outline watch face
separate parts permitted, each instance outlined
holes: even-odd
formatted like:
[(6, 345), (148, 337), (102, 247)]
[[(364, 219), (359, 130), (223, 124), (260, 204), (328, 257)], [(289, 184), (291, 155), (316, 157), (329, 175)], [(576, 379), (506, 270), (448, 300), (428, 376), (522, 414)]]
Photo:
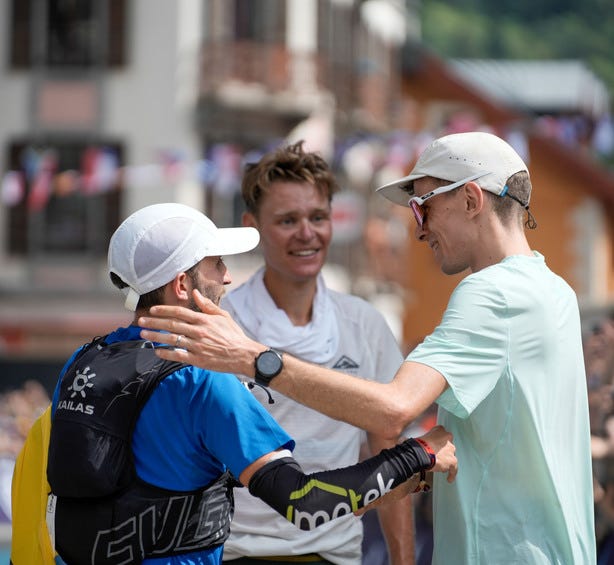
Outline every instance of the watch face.
[(275, 376), (280, 372), (282, 365), (282, 361), (277, 353), (269, 350), (259, 355), (257, 361), (257, 370), (264, 376)]

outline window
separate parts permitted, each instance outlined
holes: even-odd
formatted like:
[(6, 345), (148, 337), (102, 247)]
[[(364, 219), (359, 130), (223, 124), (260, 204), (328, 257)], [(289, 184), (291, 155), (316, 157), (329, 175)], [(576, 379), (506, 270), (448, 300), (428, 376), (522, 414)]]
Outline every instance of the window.
[(210, 41), (216, 41), (232, 39), (262, 43), (284, 43), (285, 38), (286, 0), (223, 0), (205, 0), (204, 7), (205, 16), (204, 21), (205, 28), (204, 37)]
[(74, 67), (81, 68), (99, 65), (120, 66), (125, 63), (126, 29), (126, 0), (12, 0), (11, 19), (12, 24), (10, 62), (12, 68), (26, 68), (39, 64), (45, 67), (56, 68)]
[[(88, 157), (99, 158), (103, 151), (114, 158), (116, 166), (121, 163), (122, 147), (116, 143), (99, 144), (94, 147), (80, 141), (48, 140), (47, 143), (16, 142), (11, 145), (9, 151), (9, 169), (21, 172), (25, 182), (25, 193), (20, 202), (9, 209), (8, 234), (8, 253), (15, 255), (35, 256), (42, 254), (65, 257), (86, 255), (97, 258), (105, 254), (110, 236), (119, 222), (119, 187), (116, 175), (111, 174), (110, 167), (95, 169), (90, 158), (89, 172), (95, 171), (115, 180), (102, 185), (91, 182), (94, 177), (85, 177), (83, 171)], [(36, 183), (42, 180), (37, 177), (44, 159), (53, 159), (53, 172), (45, 182), (49, 181), (38, 201), (32, 198)]]
[(285, 0), (236, 0), (235, 9), (235, 39), (242, 40), (253, 40), (262, 42), (279, 43), (283, 42), (285, 34)]

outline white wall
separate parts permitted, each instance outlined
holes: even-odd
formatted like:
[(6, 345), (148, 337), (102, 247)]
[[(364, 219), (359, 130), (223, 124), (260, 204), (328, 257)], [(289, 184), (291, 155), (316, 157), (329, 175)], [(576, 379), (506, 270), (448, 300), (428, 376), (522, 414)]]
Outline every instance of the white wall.
[(574, 272), (575, 279), (578, 283), (578, 297), (582, 306), (592, 307), (605, 305), (610, 298), (608, 292), (607, 270), (612, 252), (612, 242), (609, 241), (606, 222), (602, 205), (593, 198), (586, 197), (580, 206), (572, 211), (571, 220), (575, 230), (576, 236), (574, 240), (574, 253), (578, 259), (576, 268)]
[[(199, 144), (194, 132), (194, 105), (196, 100), (200, 41), (202, 33), (202, 3), (198, 0), (135, 0), (131, 3), (129, 56), (126, 71), (113, 73), (108, 77), (105, 87), (104, 129), (106, 134), (124, 139), (127, 150), (126, 159), (128, 165), (140, 165), (157, 162), (160, 149), (180, 149), (191, 163), (199, 157)], [(184, 186), (174, 193), (162, 182), (159, 187), (141, 195), (137, 190), (127, 187), (123, 213), (126, 215), (145, 204), (155, 201), (177, 199), (198, 206), (202, 206), (198, 187)]]

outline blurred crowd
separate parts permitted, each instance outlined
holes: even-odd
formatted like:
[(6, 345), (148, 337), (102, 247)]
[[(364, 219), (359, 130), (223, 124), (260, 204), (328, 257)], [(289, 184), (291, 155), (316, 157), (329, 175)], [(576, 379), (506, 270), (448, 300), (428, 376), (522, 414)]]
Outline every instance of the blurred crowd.
[(36, 419), (46, 408), (50, 401), (49, 395), (41, 383), (34, 379), (26, 380), (20, 388), (3, 392), (0, 396), (0, 523), (10, 522), (11, 514), (11, 483), (15, 460), (24, 442), (30, 428)]
[[(592, 450), (594, 469), (596, 532), (598, 547), (598, 565), (614, 565), (614, 311), (597, 319), (584, 335), (584, 351), (591, 420)], [(20, 388), (0, 393), (0, 523), (10, 523), (10, 496), (11, 482), (15, 459), (33, 422), (49, 404), (50, 398), (42, 384), (35, 379), (25, 380)], [(423, 525), (424, 521), (419, 518), (416, 525)]]
[(596, 532), (599, 551), (599, 565), (614, 563), (614, 312), (595, 322), (584, 337), (584, 349), (591, 421), (591, 437), (594, 468), (594, 490), (596, 517)]

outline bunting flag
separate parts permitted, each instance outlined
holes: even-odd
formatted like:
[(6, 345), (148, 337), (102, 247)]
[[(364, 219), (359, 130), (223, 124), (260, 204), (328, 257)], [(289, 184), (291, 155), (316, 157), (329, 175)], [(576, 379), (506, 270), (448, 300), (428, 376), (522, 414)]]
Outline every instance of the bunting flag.
[(185, 160), (182, 152), (178, 150), (167, 149), (159, 151), (159, 158), (162, 165), (164, 177), (170, 184), (175, 184), (180, 180), (184, 173), (184, 162)]
[(240, 191), (242, 172), (241, 168), (242, 160), (242, 154), (238, 146), (228, 143), (221, 143), (213, 146), (211, 152), (211, 160), (214, 166), (214, 181), (212, 186), (213, 190), (219, 197), (230, 198), (235, 194)]
[(10, 207), (14, 206), (20, 203), (24, 196), (24, 182), (22, 173), (19, 171), (8, 171), (3, 178), (0, 190), (0, 201), (4, 204)]
[(59, 173), (55, 176), (55, 180), (53, 184), (54, 187), (53, 194), (59, 197), (65, 197), (76, 192), (80, 187), (81, 178), (79, 173), (74, 170), (67, 170)]
[(41, 210), (46, 206), (51, 194), (53, 176), (57, 165), (57, 159), (55, 153), (51, 150), (45, 150), (40, 157), (37, 164), (37, 169), (27, 197), (27, 207), (30, 212), (37, 212)]
[(41, 153), (32, 147), (28, 147), (21, 153), (21, 163), (28, 183), (32, 183), (37, 175), (39, 169), (41, 157)]
[(84, 151), (82, 159), (82, 189), (85, 194), (93, 195), (103, 193), (110, 191), (117, 182), (118, 166), (118, 159), (116, 153), (111, 149), (107, 147), (89, 147)]

